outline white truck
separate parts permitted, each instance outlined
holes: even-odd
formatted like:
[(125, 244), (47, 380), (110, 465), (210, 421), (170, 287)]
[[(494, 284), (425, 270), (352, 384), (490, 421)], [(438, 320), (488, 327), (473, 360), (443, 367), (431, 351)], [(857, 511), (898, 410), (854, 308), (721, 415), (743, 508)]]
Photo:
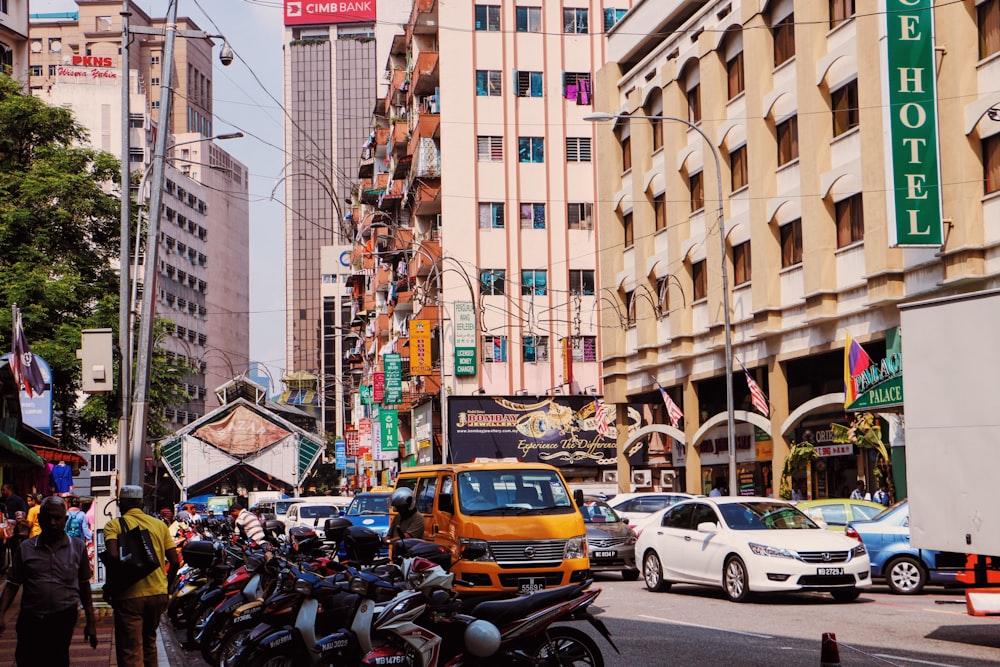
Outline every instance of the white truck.
[[(1000, 556), (1000, 378), (1000, 289), (958, 295), (900, 306), (902, 343), (906, 465), (910, 515), (910, 542), (915, 547), (978, 555), (975, 577), (977, 585), (987, 584), (987, 556)], [(991, 558), (990, 568), (996, 568), (1000, 558)]]

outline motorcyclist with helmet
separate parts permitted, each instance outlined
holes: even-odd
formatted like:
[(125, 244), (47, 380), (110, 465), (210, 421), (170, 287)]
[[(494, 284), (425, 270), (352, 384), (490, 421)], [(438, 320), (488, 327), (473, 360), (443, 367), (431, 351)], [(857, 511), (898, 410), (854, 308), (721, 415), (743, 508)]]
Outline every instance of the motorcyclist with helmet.
[(412, 489), (404, 486), (395, 490), (390, 497), (390, 504), (397, 512), (392, 518), (386, 540), (391, 543), (397, 541), (400, 537), (422, 539), (424, 534), (424, 516), (416, 510), (416, 499)]

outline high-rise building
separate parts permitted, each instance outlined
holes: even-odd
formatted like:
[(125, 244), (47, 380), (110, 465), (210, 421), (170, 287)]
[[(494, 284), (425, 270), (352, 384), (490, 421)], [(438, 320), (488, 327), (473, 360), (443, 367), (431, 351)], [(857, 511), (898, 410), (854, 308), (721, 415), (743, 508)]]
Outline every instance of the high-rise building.
[(1, 0), (0, 5), (0, 71), (26, 84), (28, 80), (28, 0)]

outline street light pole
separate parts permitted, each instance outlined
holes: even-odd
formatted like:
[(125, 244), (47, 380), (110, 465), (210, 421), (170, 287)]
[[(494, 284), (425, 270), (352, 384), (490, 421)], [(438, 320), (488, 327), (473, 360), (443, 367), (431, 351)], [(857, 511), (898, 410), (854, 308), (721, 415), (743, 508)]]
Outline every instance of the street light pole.
[[(131, 161), (130, 156), (130, 83), (129, 56), (129, 0), (123, 0), (122, 15), (121, 80), (121, 187), (119, 274), (120, 285), (119, 324), (120, 384), (120, 415), (118, 431), (117, 465), (118, 471), (127, 471), (129, 457), (128, 432), (131, 395), (131, 368), (132, 358), (131, 333), (130, 270), (129, 266), (130, 240)], [(120, 473), (117, 487), (122, 485), (124, 476)]]
[(591, 122), (606, 122), (619, 119), (635, 119), (657, 121), (666, 120), (680, 123), (697, 132), (708, 147), (714, 159), (717, 185), (717, 215), (721, 252), (721, 270), (724, 324), (725, 375), (727, 421), (727, 437), (729, 461), (729, 494), (735, 497), (738, 493), (738, 482), (736, 476), (735, 413), (734, 403), (731, 321), (729, 302), (729, 292), (726, 250), (726, 234), (723, 207), (721, 168), (721, 161), (717, 148), (699, 126), (685, 119), (674, 116), (614, 114), (597, 112), (583, 116), (583, 120)]

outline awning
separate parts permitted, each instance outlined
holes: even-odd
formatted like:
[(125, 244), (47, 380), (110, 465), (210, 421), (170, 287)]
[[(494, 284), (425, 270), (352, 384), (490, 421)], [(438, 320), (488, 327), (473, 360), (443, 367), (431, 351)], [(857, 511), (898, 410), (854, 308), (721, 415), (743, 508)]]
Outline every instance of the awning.
[(12, 437), (0, 432), (0, 464), (29, 464), (37, 467), (41, 467), (45, 465), (45, 461), (37, 454), (28, 447)]
[(55, 463), (62, 461), (72, 464), (87, 465), (87, 460), (81, 455), (75, 452), (42, 446), (30, 445), (30, 449), (32, 450), (46, 462)]

